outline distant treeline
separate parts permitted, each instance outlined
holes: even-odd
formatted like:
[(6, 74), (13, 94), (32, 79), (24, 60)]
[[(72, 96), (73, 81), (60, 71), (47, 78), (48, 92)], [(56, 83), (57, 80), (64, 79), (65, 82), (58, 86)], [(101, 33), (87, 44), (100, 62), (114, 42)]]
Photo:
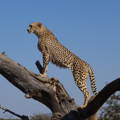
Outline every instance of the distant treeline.
[[(30, 117), (30, 120), (50, 120), (50, 116), (52, 115), (44, 114), (37, 114), (39, 115), (34, 115)], [(19, 119), (10, 119), (0, 118), (0, 120), (21, 120)]]

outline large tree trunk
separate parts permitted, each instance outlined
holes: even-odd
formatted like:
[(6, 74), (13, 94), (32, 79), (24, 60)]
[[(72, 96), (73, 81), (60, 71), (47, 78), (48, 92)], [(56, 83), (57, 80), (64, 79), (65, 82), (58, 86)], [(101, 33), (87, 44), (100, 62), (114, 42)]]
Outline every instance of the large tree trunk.
[(50, 78), (46, 77), (46, 78), (41, 77), (34, 73), (26, 69), (26, 68), (19, 64), (15, 62), (14, 61), (3, 54), (0, 54), (0, 74), (6, 78), (12, 84), (23, 92), (24, 92), (26, 97), (28, 98), (32, 98), (42, 103), (48, 107), (52, 112), (53, 114), (52, 119), (56, 119), (56, 120), (60, 119), (67, 120), (84, 120), (87, 118), (94, 117), (91, 115), (94, 115), (104, 103), (110, 96), (110, 95), (119, 90), (120, 90), (120, 78), (112, 82), (105, 87), (100, 91), (96, 97), (94, 97), (84, 109), (76, 109), (80, 106), (77, 106), (73, 98), (71, 98), (63, 86), (59, 81), (54, 78)]

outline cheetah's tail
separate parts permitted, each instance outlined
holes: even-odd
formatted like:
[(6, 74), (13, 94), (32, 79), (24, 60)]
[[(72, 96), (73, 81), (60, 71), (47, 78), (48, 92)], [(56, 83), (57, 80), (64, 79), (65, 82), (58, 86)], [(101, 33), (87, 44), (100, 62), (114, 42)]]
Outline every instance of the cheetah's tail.
[(89, 75), (91, 84), (91, 88), (95, 96), (96, 94), (97, 96), (97, 92), (96, 83), (95, 76), (92, 68), (89, 66)]

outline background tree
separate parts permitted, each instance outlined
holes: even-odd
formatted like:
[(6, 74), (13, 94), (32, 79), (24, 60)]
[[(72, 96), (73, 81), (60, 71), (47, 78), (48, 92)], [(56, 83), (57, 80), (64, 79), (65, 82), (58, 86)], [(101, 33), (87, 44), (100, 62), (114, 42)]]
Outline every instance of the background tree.
[(119, 102), (120, 98), (120, 94), (118, 93), (114, 94), (108, 99), (108, 100), (104, 106), (102, 107), (100, 115), (100, 120), (120, 120), (120, 100)]

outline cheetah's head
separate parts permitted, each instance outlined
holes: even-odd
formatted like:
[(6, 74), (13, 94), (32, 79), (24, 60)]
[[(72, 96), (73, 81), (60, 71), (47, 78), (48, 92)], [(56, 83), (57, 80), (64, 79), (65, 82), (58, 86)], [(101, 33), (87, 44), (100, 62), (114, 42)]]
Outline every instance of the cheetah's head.
[(29, 34), (30, 33), (33, 33), (37, 35), (39, 35), (42, 31), (43, 33), (43, 31), (45, 28), (43, 24), (38, 22), (35, 22), (29, 25), (27, 30)]

